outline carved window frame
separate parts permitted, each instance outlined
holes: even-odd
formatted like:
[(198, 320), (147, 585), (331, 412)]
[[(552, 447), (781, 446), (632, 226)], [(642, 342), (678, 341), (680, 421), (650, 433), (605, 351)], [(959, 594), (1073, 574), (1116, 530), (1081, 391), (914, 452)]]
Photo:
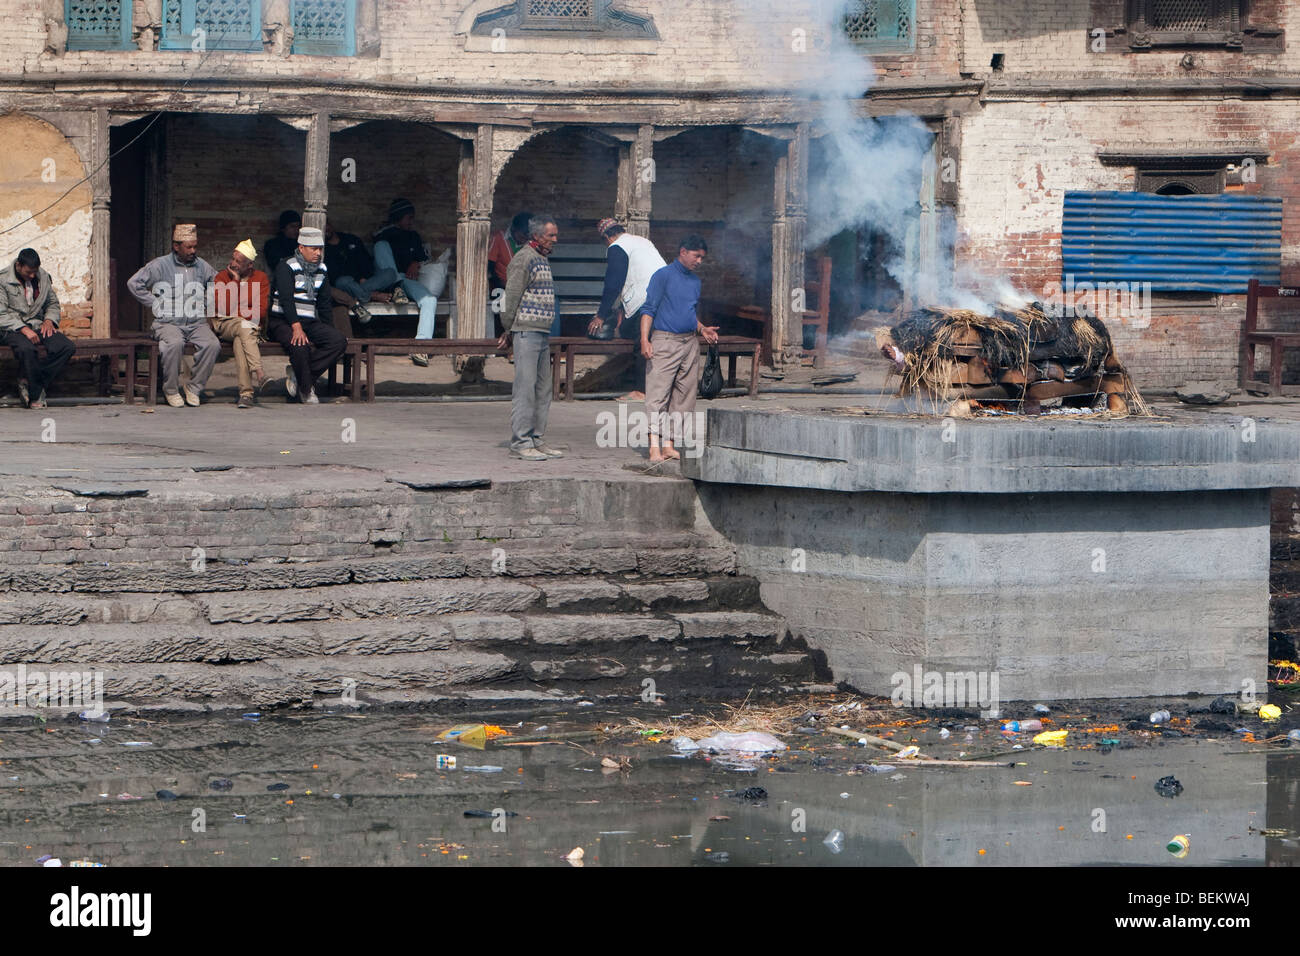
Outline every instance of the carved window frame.
[(133, 19), (132, 0), (120, 0), (120, 20), (116, 33), (80, 33), (74, 30), (73, 25), (75, 21), (74, 6), (81, 7), (93, 5), (94, 0), (64, 0), (64, 22), (68, 30), (65, 49), (71, 52), (103, 50), (112, 51), (133, 49), (132, 36), (132, 25)]
[[(916, 46), (916, 0), (854, 0), (843, 9), (838, 26), (841, 32), (851, 43), (870, 53), (912, 53)], [(872, 12), (873, 7), (877, 25), (884, 28), (876, 37), (855, 37), (850, 31), (850, 21)]]
[[(195, 30), (203, 26), (198, 21), (198, 4), (204, 0), (163, 0), (162, 34), (159, 41), (159, 50), (192, 50), (196, 35)], [(262, 0), (241, 0), (250, 9), (250, 28), (248, 34), (215, 36), (209, 31), (205, 37), (206, 48), (227, 51), (260, 52), (264, 49), (261, 34)]]
[(1162, 47), (1209, 46), (1242, 49), (1244, 42), (1243, 30), (1247, 17), (1246, 0), (1196, 0), (1204, 6), (1208, 29), (1196, 31), (1179, 31), (1160, 29), (1155, 25), (1158, 19), (1157, 4), (1164, 0), (1128, 0), (1127, 25), (1131, 50), (1145, 50)]

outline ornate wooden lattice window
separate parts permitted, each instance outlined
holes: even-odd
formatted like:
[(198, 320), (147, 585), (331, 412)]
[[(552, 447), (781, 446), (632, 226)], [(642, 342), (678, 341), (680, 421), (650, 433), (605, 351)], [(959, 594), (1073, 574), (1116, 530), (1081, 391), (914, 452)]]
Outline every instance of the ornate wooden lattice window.
[(618, 0), (512, 0), (477, 16), (471, 30), (473, 35), (492, 35), (492, 31), (504, 31), (507, 37), (517, 31), (537, 36), (548, 34), (570, 36), (576, 34), (594, 37), (621, 37), (658, 40), (659, 36), (652, 17), (635, 13), (624, 8)]
[(1129, 0), (1127, 17), (1132, 49), (1147, 49), (1160, 46), (1206, 45), (1239, 48), (1243, 45), (1243, 24), (1246, 19), (1243, 0)]
[(66, 47), (68, 51), (89, 50), (118, 50), (131, 48), (132, 18), (132, 0), (65, 0), (65, 23), (68, 31)]
[(356, 50), (356, 0), (292, 0), (292, 21), (294, 34), (292, 50), (294, 54), (353, 56)]
[(560, 30), (576, 29), (581, 30), (591, 30), (597, 26), (597, 17), (596, 0), (519, 0), (520, 26), (527, 29)]
[(915, 48), (915, 0), (851, 0), (843, 14), (843, 30), (847, 37), (871, 52), (908, 52)]
[(203, 49), (258, 51), (263, 49), (260, 33), (261, 23), (261, 0), (164, 0), (162, 36), (160, 40), (160, 49), (193, 49), (200, 34)]

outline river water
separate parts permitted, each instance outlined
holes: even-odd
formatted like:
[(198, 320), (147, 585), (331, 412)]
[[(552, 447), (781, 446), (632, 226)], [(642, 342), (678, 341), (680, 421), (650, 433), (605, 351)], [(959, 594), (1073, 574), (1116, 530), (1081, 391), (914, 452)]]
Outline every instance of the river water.
[[(117, 716), (107, 724), (12, 718), (0, 723), (0, 864), (29, 867), (44, 856), (113, 866), (572, 865), (565, 858), (581, 847), (583, 866), (1021, 865), (1250, 866), (1300, 864), (1300, 746), (1268, 749), (1227, 736), (1168, 739), (1124, 732), (1121, 746), (1028, 747), (999, 758), (1018, 766), (929, 768), (893, 758), (894, 771), (871, 773), (860, 768), (888, 755), (833, 735), (785, 736), (794, 749), (740, 771), (724, 760), (674, 756), (671, 745), (628, 732), (610, 739), (580, 733), (627, 722), (625, 713), (555, 708), (547, 711), (481, 714), (477, 719), (505, 726), (514, 736), (574, 732), (573, 742), (504, 747), (500, 738), (481, 751), (437, 739), (438, 731), (477, 718), (406, 712), (314, 712), (245, 718), (237, 714), (149, 720)], [(955, 759), (962, 752), (1009, 751), (995, 724), (955, 721), (941, 740), (940, 722), (907, 731), (931, 757)], [(1153, 784), (1171, 774), (1184, 788), (1177, 797), (1162, 797)], [(1189, 852), (1179, 859), (1165, 847), (1179, 833), (1188, 836)], [(630, 770), (601, 767), (602, 757), (625, 758)], [(456, 770), (438, 770), (438, 754), (456, 756)]]

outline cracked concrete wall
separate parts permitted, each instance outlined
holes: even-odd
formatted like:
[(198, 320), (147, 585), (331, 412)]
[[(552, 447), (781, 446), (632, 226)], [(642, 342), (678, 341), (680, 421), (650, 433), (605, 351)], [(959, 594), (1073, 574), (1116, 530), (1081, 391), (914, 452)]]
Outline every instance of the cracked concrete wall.
[(91, 188), (84, 180), (87, 172), (76, 149), (62, 132), (40, 119), (16, 111), (0, 117), (0, 140), (7, 144), (0, 156), (0, 268), (8, 265), (19, 250), (29, 246), (36, 249), (42, 258), (42, 266), (51, 274), (60, 301), (71, 306), (88, 301), (90, 293)]

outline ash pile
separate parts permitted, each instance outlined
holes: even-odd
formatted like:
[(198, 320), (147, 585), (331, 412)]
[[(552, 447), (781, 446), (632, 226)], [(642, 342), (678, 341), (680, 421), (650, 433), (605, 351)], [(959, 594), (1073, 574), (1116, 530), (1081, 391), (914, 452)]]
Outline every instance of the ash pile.
[(963, 416), (983, 414), (1073, 414), (1118, 417), (1130, 414), (1152, 414), (1116, 356), (1106, 325), (1094, 316), (1053, 317), (1036, 302), (1018, 310), (997, 309), (990, 315), (967, 309), (924, 308), (909, 313), (896, 325), (875, 330), (876, 343), (901, 379), (899, 395), (927, 397), (939, 403), (951, 403), (944, 414)]

